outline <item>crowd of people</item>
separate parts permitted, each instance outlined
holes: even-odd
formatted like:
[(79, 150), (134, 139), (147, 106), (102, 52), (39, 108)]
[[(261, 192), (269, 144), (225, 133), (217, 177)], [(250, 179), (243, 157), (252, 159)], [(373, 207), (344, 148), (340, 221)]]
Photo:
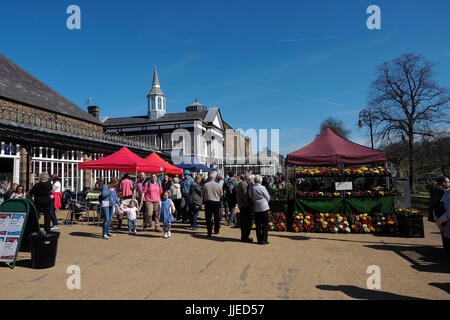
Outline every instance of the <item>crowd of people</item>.
[(61, 184), (58, 175), (49, 176), (48, 173), (44, 172), (39, 175), (39, 179), (33, 186), (30, 191), (26, 194), (24, 186), (13, 183), (11, 186), (3, 196), (3, 200), (6, 201), (12, 199), (33, 199), (36, 208), (39, 214), (44, 213), (44, 227), (47, 232), (50, 230), (59, 230), (58, 220), (56, 215), (56, 211), (61, 208), (61, 198), (62, 200)]
[[(222, 177), (211, 171), (207, 179), (199, 175), (194, 178), (187, 169), (182, 177), (165, 175), (160, 180), (155, 173), (149, 179), (145, 173), (140, 173), (134, 184), (127, 173), (121, 180), (113, 178), (106, 183), (102, 177), (95, 183), (95, 188), (101, 191), (100, 202), (103, 219), (102, 230), (103, 240), (115, 235), (110, 232), (112, 219), (115, 213), (118, 219), (118, 229), (122, 229), (123, 217), (127, 215), (129, 235), (137, 234), (138, 226), (137, 219), (141, 213), (143, 217), (141, 231), (154, 229), (155, 232), (163, 232), (166, 239), (171, 237), (171, 227), (174, 222), (189, 223), (192, 230), (199, 230), (198, 217), (201, 208), (205, 210), (207, 237), (211, 238), (213, 234), (219, 234), (222, 219), (226, 225), (241, 229), (241, 242), (254, 242), (250, 236), (253, 219), (256, 227), (257, 244), (268, 244), (268, 218), (270, 191), (281, 186), (283, 179), (276, 177), (253, 175), (251, 171), (239, 176), (231, 172)], [(4, 200), (27, 198), (32, 199), (39, 214), (44, 213), (44, 227), (46, 231), (59, 229), (56, 211), (61, 208), (62, 193), (60, 180), (57, 175), (49, 176), (46, 172), (39, 174), (39, 180), (26, 194), (22, 185), (12, 184), (4, 195)], [(429, 221), (435, 222), (442, 234), (444, 248), (450, 251), (450, 179), (446, 176), (439, 176), (435, 184), (430, 184), (430, 204)]]
[(252, 171), (240, 176), (230, 172), (224, 177), (218, 176), (216, 172), (211, 172), (206, 179), (198, 174), (194, 179), (190, 171), (186, 170), (182, 177), (165, 175), (160, 180), (155, 173), (148, 180), (145, 173), (140, 173), (137, 180), (134, 184), (127, 173), (121, 180), (113, 177), (107, 184), (102, 177), (96, 182), (95, 187), (101, 190), (101, 205), (103, 216), (103, 239), (108, 239), (114, 235), (111, 231), (111, 221), (116, 211), (118, 219), (118, 229), (122, 228), (123, 216), (127, 214), (128, 224), (128, 232), (132, 235), (137, 233), (137, 218), (141, 212), (143, 216), (141, 231), (153, 230), (157, 232), (163, 232), (163, 238), (171, 238), (171, 227), (174, 222), (189, 223), (192, 230), (199, 230), (198, 217), (200, 211), (204, 206), (207, 232), (208, 239), (220, 233), (221, 219), (228, 226), (236, 227), (241, 229), (241, 242), (254, 242), (250, 236), (254, 214), (255, 219), (257, 243), (262, 244), (268, 244), (268, 216), (270, 196), (268, 190), (273, 189), (277, 179), (253, 175)]

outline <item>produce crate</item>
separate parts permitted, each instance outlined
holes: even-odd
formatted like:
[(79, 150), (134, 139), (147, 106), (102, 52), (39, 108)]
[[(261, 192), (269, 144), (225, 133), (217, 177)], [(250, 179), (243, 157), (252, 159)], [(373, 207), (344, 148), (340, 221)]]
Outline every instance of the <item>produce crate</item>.
[(399, 217), (399, 231), (402, 236), (409, 238), (424, 238), (424, 230), (423, 217)]

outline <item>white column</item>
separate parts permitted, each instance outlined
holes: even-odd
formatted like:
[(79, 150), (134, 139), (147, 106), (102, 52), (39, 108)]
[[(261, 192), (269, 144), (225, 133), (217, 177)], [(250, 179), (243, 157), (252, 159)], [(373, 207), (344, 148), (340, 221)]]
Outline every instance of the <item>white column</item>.
[[(77, 170), (78, 177), (80, 180), (80, 191), (82, 191), (84, 186), (83, 185), (83, 170), (79, 171)], [(77, 167), (78, 169), (78, 166)]]
[(13, 171), (13, 183), (19, 183), (19, 169), (20, 163), (19, 158), (14, 158)]
[(74, 182), (74, 172), (75, 168), (74, 163), (70, 163), (71, 169), (71, 190), (73, 190), (74, 191), (76, 187), (76, 184)]

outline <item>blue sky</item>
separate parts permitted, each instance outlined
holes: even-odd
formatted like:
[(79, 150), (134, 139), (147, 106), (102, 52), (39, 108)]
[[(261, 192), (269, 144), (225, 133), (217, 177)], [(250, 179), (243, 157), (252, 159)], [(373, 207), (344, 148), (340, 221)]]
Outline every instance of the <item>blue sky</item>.
[[(167, 112), (181, 112), (198, 97), (199, 102), (209, 107), (219, 106), (225, 121), (235, 128), (280, 129), (280, 153), (286, 154), (310, 143), (318, 133), (321, 121), (330, 115), (342, 121), (351, 131), (351, 140), (368, 145), (367, 132), (357, 127), (358, 113), (367, 103), (368, 88), (374, 77), (375, 66), (409, 52), (419, 53), (436, 62), (436, 79), (441, 86), (450, 87), (450, 1), (431, 0), (365, 1), (358, 0), (338, 1), (161, 1), (26, 1), (4, 2), (0, 14), (0, 52), (76, 104), (86, 109), (84, 101), (93, 96), (94, 104), (99, 105), (101, 114), (111, 117), (146, 115), (146, 96), (152, 85), (153, 67), (157, 66), (162, 90), (167, 95)], [(381, 7), (381, 30), (368, 30), (366, 26), (366, 8), (373, 3)], [(81, 8), (81, 30), (67, 30), (67, 6), (75, 4)]]

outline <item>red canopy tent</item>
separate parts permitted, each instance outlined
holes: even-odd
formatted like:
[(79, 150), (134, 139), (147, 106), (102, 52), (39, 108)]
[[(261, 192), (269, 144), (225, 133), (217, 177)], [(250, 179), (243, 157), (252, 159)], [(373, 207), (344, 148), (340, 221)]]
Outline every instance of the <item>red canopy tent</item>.
[(288, 166), (329, 166), (342, 164), (344, 165), (378, 163), (383, 163), (387, 162), (386, 153), (357, 144), (339, 136), (328, 128), (311, 143), (305, 147), (287, 155), (286, 161)]
[(124, 173), (134, 173), (138, 172), (153, 173), (160, 173), (164, 172), (164, 168), (158, 164), (155, 164), (145, 160), (140, 157), (132, 152), (128, 148), (124, 147), (113, 154), (94, 161), (87, 162), (83, 162), (78, 164), (78, 170), (118, 170)]
[(164, 168), (166, 174), (183, 174), (183, 169), (176, 167), (165, 161), (155, 152), (144, 159), (154, 164), (156, 164)]

